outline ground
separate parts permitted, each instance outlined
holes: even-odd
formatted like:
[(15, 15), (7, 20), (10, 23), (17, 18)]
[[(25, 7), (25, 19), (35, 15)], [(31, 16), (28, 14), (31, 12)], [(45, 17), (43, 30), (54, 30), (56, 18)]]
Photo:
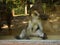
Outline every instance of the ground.
[[(13, 39), (11, 40), (16, 40), (15, 37), (15, 36), (19, 35), (23, 28), (26, 28), (27, 24), (26, 22), (30, 19), (28, 16), (16, 16), (18, 17), (14, 17), (13, 21), (12, 19), (11, 32), (10, 33), (12, 34), (9, 34), (9, 31), (6, 25), (5, 24), (5, 29), (3, 26), (3, 30), (4, 31), (0, 32), (0, 40), (8, 40), (6, 39), (10, 40)], [(46, 40), (59, 40), (60, 38), (60, 32), (59, 34), (60, 31), (54, 31), (44, 30), (45, 33), (47, 33), (48, 39)], [(36, 37), (32, 37), (31, 40), (39, 40), (40, 39), (41, 41), (41, 38)]]

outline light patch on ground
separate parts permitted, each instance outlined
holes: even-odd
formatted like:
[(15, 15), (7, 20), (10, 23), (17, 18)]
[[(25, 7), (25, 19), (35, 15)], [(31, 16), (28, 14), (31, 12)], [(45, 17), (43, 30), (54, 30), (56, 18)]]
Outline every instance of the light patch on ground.
[[(8, 28), (8, 26), (4, 24), (2, 28)], [(13, 27), (13, 25), (10, 26)]]

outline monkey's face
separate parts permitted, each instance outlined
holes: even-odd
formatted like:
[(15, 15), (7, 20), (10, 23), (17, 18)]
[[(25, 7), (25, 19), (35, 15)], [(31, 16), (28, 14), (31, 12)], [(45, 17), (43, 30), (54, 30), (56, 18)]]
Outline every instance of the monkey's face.
[(32, 14), (32, 16), (31, 14), (32, 18), (38, 18), (40, 17), (36, 14)]

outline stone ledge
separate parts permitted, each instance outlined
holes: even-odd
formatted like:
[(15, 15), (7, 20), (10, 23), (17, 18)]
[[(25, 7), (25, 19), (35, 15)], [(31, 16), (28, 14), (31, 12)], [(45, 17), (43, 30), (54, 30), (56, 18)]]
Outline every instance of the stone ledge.
[(22, 40), (0, 40), (0, 45), (60, 45), (60, 41), (58, 40), (24, 40), (26, 41)]

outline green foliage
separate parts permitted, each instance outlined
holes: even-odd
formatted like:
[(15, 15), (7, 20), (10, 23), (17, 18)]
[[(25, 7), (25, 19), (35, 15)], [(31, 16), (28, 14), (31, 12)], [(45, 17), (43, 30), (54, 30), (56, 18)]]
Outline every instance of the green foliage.
[(7, 7), (12, 8), (16, 8), (17, 6), (17, 4), (13, 3), (16, 1), (10, 1), (12, 0), (8, 1), (7, 2)]
[(16, 16), (18, 14), (24, 14), (25, 10), (24, 6), (20, 6), (22, 7), (15, 8), (15, 12)]
[[(5, 0), (6, 4), (7, 4), (7, 8), (11, 11), (13, 9), (15, 9), (15, 14), (24, 14), (26, 1), (34, 2), (34, 0)], [(3, 0), (0, 1), (1, 2), (2, 1), (3, 3)]]
[(24, 2), (25, 4), (24, 0), (22, 1), (23, 0), (18, 0), (17, 2), (17, 0), (14, 2), (17, 6), (17, 8), (15, 8), (15, 12), (16, 16), (18, 14), (24, 14), (25, 9), (25, 5)]
[(15, 14), (19, 14), (24, 13), (24, 5), (21, 5), (24, 3), (20, 0), (6, 0), (7, 4), (7, 7), (11, 8), (9, 9), (14, 9), (15, 10)]

